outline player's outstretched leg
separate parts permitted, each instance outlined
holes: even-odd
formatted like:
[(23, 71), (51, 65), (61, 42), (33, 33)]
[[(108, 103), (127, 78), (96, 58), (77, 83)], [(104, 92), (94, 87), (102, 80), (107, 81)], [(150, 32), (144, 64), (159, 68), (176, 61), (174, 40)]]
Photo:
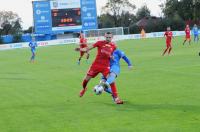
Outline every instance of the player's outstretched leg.
[(90, 76), (86, 76), (82, 83), (82, 85), (83, 89), (80, 91), (79, 96), (82, 97), (85, 93), (87, 89), (87, 87), (86, 87), (91, 78)]
[(113, 83), (114, 82), (117, 75), (115, 73), (111, 72), (107, 78), (107, 81), (104, 83), (107, 85), (109, 85)]
[(104, 87), (104, 91), (110, 94), (112, 94), (112, 89), (111, 91), (110, 85), (107, 85), (105, 84), (107, 79), (105, 79), (107, 78), (102, 76), (102, 79), (100, 81), (99, 85), (100, 85)]

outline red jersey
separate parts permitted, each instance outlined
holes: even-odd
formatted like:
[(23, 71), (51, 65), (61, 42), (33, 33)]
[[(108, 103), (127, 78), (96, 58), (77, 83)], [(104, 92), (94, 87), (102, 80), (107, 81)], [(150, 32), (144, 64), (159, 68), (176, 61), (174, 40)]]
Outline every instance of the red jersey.
[(98, 51), (95, 59), (93, 63), (93, 65), (100, 65), (104, 67), (109, 67), (110, 65), (110, 58), (113, 52), (116, 48), (116, 45), (112, 42), (108, 43), (108, 42), (104, 40), (105, 41), (99, 41), (94, 44), (93, 43), (93, 47), (97, 47), (98, 49)]
[(87, 39), (83, 38), (81, 38), (80, 41), (80, 48), (83, 48), (87, 47)]
[(166, 43), (171, 43), (171, 42), (173, 35), (172, 31), (166, 31), (164, 35), (165, 37), (166, 35)]
[(186, 36), (190, 36), (190, 28), (185, 28), (185, 32)]

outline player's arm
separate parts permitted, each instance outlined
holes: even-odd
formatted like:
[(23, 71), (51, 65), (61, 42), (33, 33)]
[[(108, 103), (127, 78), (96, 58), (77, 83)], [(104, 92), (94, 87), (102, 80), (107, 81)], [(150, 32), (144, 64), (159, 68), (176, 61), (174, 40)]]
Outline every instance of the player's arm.
[(132, 64), (128, 57), (125, 55), (121, 58), (129, 65), (127, 66), (132, 66)]
[(29, 47), (32, 47), (31, 43), (29, 41)]
[(87, 52), (91, 50), (96, 47), (98, 47), (100, 43), (98, 42), (94, 43), (96, 44), (88, 45), (88, 47), (82, 48), (75, 48), (76, 51), (80, 51)]
[(82, 48), (75, 48), (75, 51), (79, 51), (86, 52), (91, 50), (96, 47), (92, 46), (94, 45), (89, 45), (88, 47)]
[(164, 36), (166, 39), (167, 34), (165, 31)]

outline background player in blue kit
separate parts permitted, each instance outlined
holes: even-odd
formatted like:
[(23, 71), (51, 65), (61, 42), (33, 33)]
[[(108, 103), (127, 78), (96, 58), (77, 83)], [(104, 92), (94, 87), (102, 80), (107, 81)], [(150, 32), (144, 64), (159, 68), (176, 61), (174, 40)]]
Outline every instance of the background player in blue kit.
[(108, 77), (105, 78), (104, 76), (102, 79), (100, 85), (102, 85), (106, 88), (104, 90), (109, 93), (112, 93), (110, 86), (110, 84), (112, 84), (115, 80), (115, 78), (119, 75), (120, 71), (120, 61), (121, 57), (128, 65), (128, 68), (131, 69), (132, 67), (131, 61), (128, 58), (123, 51), (122, 51), (118, 49), (117, 49), (113, 52), (112, 57), (110, 61), (110, 72), (108, 76)]
[(192, 30), (193, 32), (194, 38), (194, 42), (197, 42), (197, 44), (199, 39), (198, 32), (198, 28), (196, 24), (195, 23)]
[(30, 59), (30, 62), (34, 62), (35, 58), (36, 53), (35, 55), (37, 44), (37, 42), (36, 42), (33, 40), (29, 42), (29, 46), (31, 49), (32, 55)]

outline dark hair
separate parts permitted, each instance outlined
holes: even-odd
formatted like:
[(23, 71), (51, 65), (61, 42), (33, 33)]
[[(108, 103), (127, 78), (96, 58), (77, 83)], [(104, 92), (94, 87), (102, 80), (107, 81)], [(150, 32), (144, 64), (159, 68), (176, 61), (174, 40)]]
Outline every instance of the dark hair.
[(110, 32), (106, 32), (106, 34), (113, 34)]

